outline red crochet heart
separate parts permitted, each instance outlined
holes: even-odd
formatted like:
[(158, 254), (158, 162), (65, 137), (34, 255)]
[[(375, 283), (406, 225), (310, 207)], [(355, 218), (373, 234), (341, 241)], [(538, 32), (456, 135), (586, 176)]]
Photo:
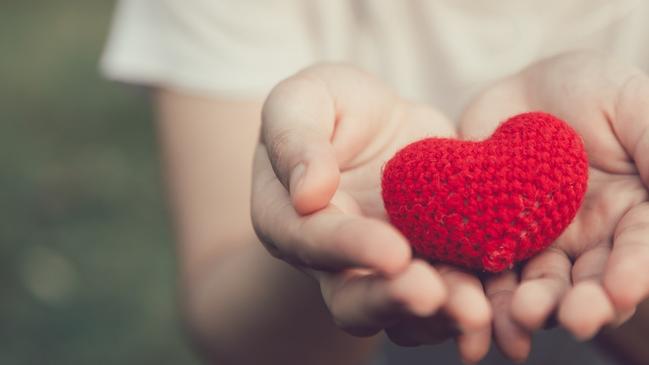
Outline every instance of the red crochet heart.
[(391, 222), (408, 238), (416, 253), (424, 257), (470, 268), (496, 272), (512, 267), (514, 263), (530, 258), (550, 245), (572, 221), (582, 201), (587, 187), (588, 171), (587, 157), (580, 136), (565, 122), (549, 114), (538, 112), (532, 112), (514, 116), (499, 126), (491, 137), (483, 141), (465, 141), (442, 138), (429, 138), (412, 143), (401, 150), (385, 165), (382, 182), (382, 194), (386, 210)]

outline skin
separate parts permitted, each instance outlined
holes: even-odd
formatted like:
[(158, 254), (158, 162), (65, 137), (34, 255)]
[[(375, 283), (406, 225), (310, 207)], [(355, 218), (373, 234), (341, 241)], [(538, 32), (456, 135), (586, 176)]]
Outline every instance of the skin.
[(530, 352), (530, 334), (545, 325), (553, 317), (579, 340), (591, 339), (605, 324), (619, 324), (630, 317), (641, 300), (649, 295), (649, 220), (649, 77), (638, 69), (619, 64), (601, 54), (590, 52), (574, 52), (541, 61), (491, 86), (466, 109), (460, 124), (460, 134), (465, 138), (480, 139), (490, 135), (499, 122), (514, 114), (532, 110), (543, 110), (564, 119), (583, 137), (589, 160), (589, 185), (584, 202), (574, 221), (550, 248), (522, 265), (519, 273), (507, 272), (485, 279), (485, 289), (494, 309), (494, 334), (496, 342), (506, 355), (515, 360), (523, 361)]
[[(251, 166), (259, 136), (262, 101), (241, 101), (198, 97), (174, 90), (157, 90), (155, 94), (156, 120), (170, 206), (175, 227), (180, 276), (180, 298), (184, 323), (195, 344), (210, 363), (226, 364), (357, 364), (367, 362), (375, 353), (381, 337), (374, 335), (382, 326), (391, 325), (390, 336), (403, 344), (436, 343), (450, 337), (457, 336), (464, 357), (469, 361), (482, 357), (489, 347), (491, 314), (489, 304), (483, 296), (481, 284), (475, 277), (449, 267), (436, 270), (420, 261), (413, 261), (402, 237), (381, 220), (363, 221), (363, 229), (343, 231), (341, 237), (349, 242), (370, 232), (382, 240), (384, 232), (396, 238), (396, 249), (378, 258), (384, 270), (399, 269), (399, 273), (384, 277), (377, 274), (360, 277), (358, 266), (349, 271), (349, 278), (309, 269), (305, 264), (297, 270), (270, 255), (258, 241), (250, 221), (250, 208), (252, 176)], [(314, 238), (329, 234), (340, 221), (327, 217), (304, 226)], [(284, 203), (290, 218), (302, 219), (291, 206), (286, 190), (281, 186), (276, 203), (280, 208)], [(418, 119), (429, 121), (431, 110), (408, 108)], [(430, 325), (422, 326), (418, 318), (429, 318)], [(266, 172), (274, 175), (273, 170), (255, 168), (255, 173)], [(445, 282), (454, 283), (453, 290), (446, 290)], [(460, 332), (456, 323), (462, 323), (467, 330)], [(430, 290), (421, 291), (422, 283)], [(364, 78), (369, 76), (353, 70)], [(413, 328), (420, 329), (414, 336)], [(474, 303), (466, 307), (463, 302)], [(347, 226), (354, 228), (355, 221)]]
[(283, 262), (273, 259), (258, 241), (251, 226), (249, 209), (252, 159), (258, 136), (262, 101), (242, 101), (198, 97), (171, 90), (158, 90), (155, 94), (156, 122), (165, 171), (168, 195), (175, 228), (179, 262), (181, 307), (185, 326), (195, 343), (209, 363), (222, 365), (269, 364), (360, 364), (374, 353), (378, 338), (359, 338), (346, 334), (334, 325), (324, 304), (318, 287), (312, 280)]
[(474, 275), (445, 265), (435, 267), (411, 256), (409, 245), (403, 236), (388, 223), (380, 194), (380, 167), (400, 148), (412, 141), (428, 136), (455, 137), (454, 128), (441, 114), (427, 106), (404, 101), (373, 77), (357, 69), (340, 65), (319, 65), (304, 70), (277, 85), (266, 100), (262, 114), (262, 130), (254, 161), (252, 199), (252, 219), (256, 232), (272, 255), (288, 262), (314, 278), (319, 284), (325, 304), (336, 324), (349, 333), (359, 336), (374, 335), (383, 329), (395, 343), (407, 346), (437, 343), (450, 337), (456, 337), (461, 357), (468, 362), (474, 362), (483, 357), (489, 349), (491, 312), (480, 282)]
[(401, 145), (428, 136), (456, 136), (453, 127), (441, 114), (427, 106), (405, 102), (377, 80), (358, 70), (340, 65), (322, 65), (309, 68), (280, 83), (264, 102), (201, 98), (165, 89), (156, 92), (157, 120), (178, 244), (183, 311), (188, 330), (209, 359), (218, 364), (333, 364), (356, 364), (367, 360), (375, 350), (377, 334), (383, 329), (394, 342), (404, 345), (433, 344), (454, 336), (463, 360), (475, 363), (487, 352), (493, 331), (497, 343), (510, 358), (524, 360), (530, 348), (529, 334), (555, 315), (566, 328), (584, 339), (606, 323), (624, 320), (649, 290), (649, 253), (646, 188), (649, 175), (648, 98), (646, 75), (590, 54), (572, 54), (541, 62), (491, 87), (467, 108), (460, 125), (460, 137), (480, 138), (489, 134), (499, 120), (523, 110), (542, 109), (568, 120), (584, 137), (592, 162), (590, 188), (580, 215), (552, 249), (523, 265), (520, 275), (508, 272), (485, 279), (485, 287), (475, 275), (446, 265), (434, 266), (412, 258), (406, 240), (387, 223), (379, 192), (380, 167)]

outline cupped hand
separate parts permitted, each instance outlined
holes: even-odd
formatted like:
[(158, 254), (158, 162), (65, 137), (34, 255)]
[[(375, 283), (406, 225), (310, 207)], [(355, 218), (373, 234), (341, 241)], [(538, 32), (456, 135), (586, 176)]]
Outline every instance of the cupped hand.
[(486, 137), (506, 118), (521, 112), (537, 110), (551, 113), (565, 120), (582, 136), (589, 159), (589, 185), (583, 204), (574, 221), (551, 247), (522, 265), (520, 272), (506, 272), (486, 279), (485, 288), (494, 309), (494, 331), (496, 342), (510, 358), (523, 360), (530, 350), (530, 333), (555, 319), (579, 339), (591, 338), (603, 325), (622, 322), (630, 317), (638, 303), (649, 294), (649, 205), (647, 188), (649, 184), (649, 78), (640, 70), (620, 64), (600, 54), (592, 52), (575, 52), (554, 57), (537, 63), (489, 88), (468, 107), (461, 120), (460, 133), (463, 138), (477, 139)]
[(337, 324), (354, 335), (370, 335), (384, 329), (392, 340), (403, 345), (433, 344), (452, 336), (457, 337), (461, 355), (466, 361), (477, 361), (488, 351), (491, 334), (491, 311), (480, 281), (474, 275), (446, 266), (436, 268), (418, 259), (413, 259), (406, 239), (388, 223), (380, 192), (381, 167), (400, 148), (413, 141), (430, 136), (455, 136), (454, 128), (446, 119), (431, 108), (402, 100), (384, 85), (364, 72), (342, 65), (319, 65), (307, 69), (278, 84), (268, 97), (263, 108), (261, 138), (255, 154), (252, 199), (252, 219), (257, 234), (271, 254), (288, 262), (311, 275), (319, 282), (324, 300)]

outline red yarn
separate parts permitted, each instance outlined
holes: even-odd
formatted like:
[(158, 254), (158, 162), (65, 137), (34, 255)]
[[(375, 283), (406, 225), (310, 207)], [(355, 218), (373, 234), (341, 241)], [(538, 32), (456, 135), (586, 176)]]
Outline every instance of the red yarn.
[(497, 272), (512, 267), (514, 263), (530, 258), (550, 245), (572, 221), (582, 201), (587, 187), (588, 161), (581, 138), (568, 124), (552, 115), (540, 112), (532, 112), (514, 116), (499, 126), (491, 137), (483, 141), (465, 141), (442, 138), (429, 138), (412, 143), (396, 153), (384, 168), (382, 183), (383, 200), (391, 222), (408, 238), (416, 253), (424, 257), (469, 268)]

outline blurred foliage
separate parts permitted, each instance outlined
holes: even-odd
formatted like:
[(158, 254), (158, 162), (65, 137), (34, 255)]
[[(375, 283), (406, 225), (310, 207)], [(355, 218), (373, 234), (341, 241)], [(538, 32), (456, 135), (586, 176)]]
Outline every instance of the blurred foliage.
[(0, 208), (0, 364), (197, 364), (184, 341), (175, 309), (173, 245), (164, 210), (153, 131), (145, 93), (106, 82), (98, 74), (97, 63), (109, 25), (113, 1), (87, 0), (41, 1), (3, 0), (0, 8)]

